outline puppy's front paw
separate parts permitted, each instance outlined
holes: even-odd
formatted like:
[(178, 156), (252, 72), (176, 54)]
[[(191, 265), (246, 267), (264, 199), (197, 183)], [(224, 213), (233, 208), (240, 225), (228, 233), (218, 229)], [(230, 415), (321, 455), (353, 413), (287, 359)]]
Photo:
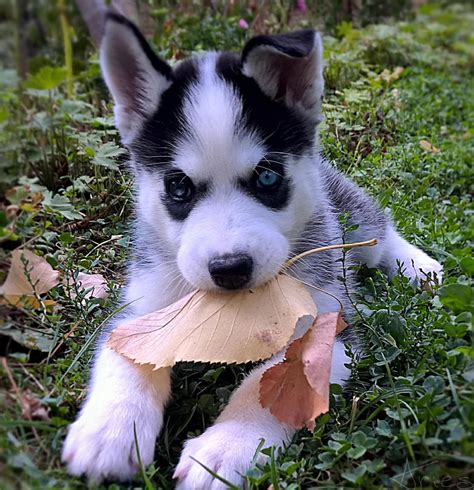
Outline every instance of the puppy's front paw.
[[(210, 490), (225, 489), (229, 487), (216, 478), (203, 467), (202, 464), (227, 481), (236, 485), (242, 485), (243, 477), (249, 468), (262, 438), (264, 439), (263, 447), (267, 447), (272, 445), (281, 446), (282, 442), (281, 434), (263, 433), (260, 436), (254, 426), (250, 429), (245, 427), (242, 422), (228, 420), (210, 427), (205, 433), (198, 437), (187, 441), (174, 475), (178, 480), (176, 488), (180, 490)], [(258, 462), (264, 461), (265, 456), (260, 453), (256, 456)]]
[(153, 459), (155, 442), (162, 419), (154, 414), (145, 414), (136, 407), (125, 407), (117, 406), (111, 408), (107, 411), (99, 412), (86, 408), (76, 422), (71, 425), (63, 448), (62, 461), (67, 464), (68, 470), (73, 475), (86, 475), (92, 482), (99, 482), (105, 479), (126, 481), (131, 479), (139, 469), (134, 434), (134, 422), (141, 460), (145, 466), (151, 463)]
[(429, 256), (421, 250), (415, 248), (412, 252), (411, 256), (405, 262), (404, 274), (412, 280), (416, 282), (425, 282), (428, 280), (436, 280), (440, 284), (442, 280), (443, 269), (442, 265), (437, 261)]

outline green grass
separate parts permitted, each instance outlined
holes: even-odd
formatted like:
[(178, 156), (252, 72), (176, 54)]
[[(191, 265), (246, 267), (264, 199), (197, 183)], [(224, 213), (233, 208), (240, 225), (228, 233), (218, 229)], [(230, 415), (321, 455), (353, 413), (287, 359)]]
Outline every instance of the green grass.
[[(302, 430), (280, 456), (263, 448), (270, 457), (267, 466), (254, 465), (246, 476), (249, 488), (359, 487), (370, 488), (430, 487), (466, 485), (474, 480), (474, 351), (472, 323), (473, 304), (471, 243), (473, 228), (471, 196), (473, 175), (474, 38), (471, 34), (474, 14), (465, 7), (439, 8), (428, 4), (413, 21), (373, 26), (357, 31), (344, 23), (337, 30), (339, 38), (326, 38), (327, 55), (325, 115), (320, 134), (325, 155), (388, 208), (403, 235), (445, 264), (444, 284), (429, 291), (415, 288), (399, 275), (390, 284), (380, 271), (361, 270), (361, 285), (356, 298), (359, 313), (356, 325), (363, 341), (362, 354), (353, 355), (353, 376), (345, 387), (331, 386), (331, 411), (319, 418), (314, 433)], [(94, 337), (113, 310), (130, 246), (127, 222), (131, 212), (130, 182), (122, 164), (123, 156), (111, 118), (110, 104), (99, 75), (96, 59), (85, 50), (75, 54), (75, 99), (66, 99), (66, 74), (61, 67), (41, 68), (20, 86), (11, 70), (0, 71), (0, 108), (1, 142), (0, 187), (4, 192), (0, 207), (1, 266), (6, 272), (10, 251), (24, 242), (67, 276), (82, 271), (103, 273), (113, 291), (108, 300), (73, 298), (69, 287), (58, 286), (48, 294), (57, 303), (51, 313), (0, 306), (1, 350), (20, 393), (34, 395), (49, 412), (48, 420), (29, 420), (22, 417), (19, 400), (5, 369), (0, 370), (0, 488), (83, 488), (85, 482), (68, 476), (59, 460), (61, 444), (84, 396)], [(141, 473), (129, 488), (172, 488), (172, 475), (184, 439), (200, 434), (220, 412), (247, 368), (183, 364), (175, 370), (173, 396), (158, 443), (155, 463)], [(184, 15), (159, 43), (164, 54), (177, 54), (170, 46), (180, 46), (184, 50), (241, 46), (246, 34), (238, 30), (236, 18), (222, 16), (217, 24)], [(404, 68), (399, 77), (388, 82), (379, 75), (386, 69), (389, 76), (399, 66)], [(428, 140), (439, 152), (425, 151), (419, 141)], [(127, 488), (113, 484), (101, 488)]]

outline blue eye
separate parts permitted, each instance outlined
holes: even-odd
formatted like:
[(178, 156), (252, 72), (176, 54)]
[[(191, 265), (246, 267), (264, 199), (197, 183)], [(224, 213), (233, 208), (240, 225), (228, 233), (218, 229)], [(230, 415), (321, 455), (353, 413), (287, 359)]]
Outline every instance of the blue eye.
[(258, 189), (265, 190), (272, 190), (278, 187), (281, 183), (283, 179), (280, 175), (273, 171), (268, 169), (263, 168), (259, 170), (257, 168), (258, 174), (255, 182)]

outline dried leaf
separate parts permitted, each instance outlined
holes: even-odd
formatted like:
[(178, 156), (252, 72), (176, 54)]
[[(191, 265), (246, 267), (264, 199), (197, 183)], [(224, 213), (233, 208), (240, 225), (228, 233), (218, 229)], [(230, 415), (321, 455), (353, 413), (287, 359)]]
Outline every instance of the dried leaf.
[[(285, 361), (274, 366), (263, 373), (260, 383), (260, 402), (263, 408), (269, 408), (270, 412), (280, 421), (294, 428), (300, 428), (327, 409), (324, 405), (319, 407), (319, 401), (311, 387), (304, 373), (304, 368), (302, 360), (304, 337), (294, 341), (287, 350)], [(321, 411), (315, 413), (315, 407), (322, 408)]]
[(109, 347), (140, 364), (153, 363), (157, 368), (171, 366), (180, 361), (200, 361), (207, 362), (240, 363), (268, 358), (286, 345), (294, 331), (297, 320), (306, 315), (316, 316), (316, 307), (310, 295), (301, 283), (287, 276), (280, 276), (257, 289), (226, 293), (195, 291), (168, 307), (122, 325), (113, 331), (108, 342)]
[(49, 421), (48, 411), (47, 408), (42, 405), (40, 400), (36, 397), (29, 391), (24, 392), (20, 398), (21, 412), (22, 418), (29, 420), (37, 419), (38, 420)]
[(263, 374), (260, 383), (260, 401), (262, 406), (269, 409), (276, 418), (294, 428), (301, 428), (306, 425), (310, 430), (314, 429), (314, 419), (321, 414), (327, 412), (329, 408), (329, 382), (333, 348), (336, 335), (346, 327), (339, 312), (322, 314), (316, 318), (312, 326), (305, 335), (291, 344), (288, 349), (284, 361), (270, 368)]
[(46, 327), (41, 328), (41, 330), (18, 325), (10, 323), (0, 324), (0, 335), (10, 337), (16, 342), (30, 349), (48, 353), (53, 349), (57, 342), (54, 331)]
[[(100, 274), (89, 274), (81, 272), (77, 274), (76, 282), (72, 277), (69, 278), (69, 285), (72, 286), (75, 281), (79, 290), (88, 290), (85, 296), (87, 298), (93, 297), (96, 298), (106, 298), (108, 295), (107, 284), (105, 278)], [(74, 291), (71, 291), (71, 296), (73, 299), (76, 295)]]
[(56, 301), (47, 299), (39, 301), (36, 297), (32, 296), (26, 296), (10, 295), (6, 295), (0, 298), (0, 305), (8, 305), (17, 307), (22, 308), (27, 306), (34, 309), (39, 309), (44, 306), (48, 312), (53, 311), (53, 307), (56, 305)]
[(41, 295), (47, 292), (59, 283), (59, 272), (54, 270), (45, 259), (36, 255), (32, 251), (25, 249), (12, 251), (12, 258), (10, 268), (6, 279), (4, 283), (0, 288), (0, 293), (4, 298), (4, 302), (16, 305), (22, 304), (21, 298), (26, 297), (25, 302), (30, 304), (34, 307), (40, 306), (39, 305), (35, 295)]
[(431, 153), (436, 154), (440, 153), (441, 150), (430, 143), (429, 141), (425, 140), (420, 140), (419, 144), (424, 150)]
[(387, 69), (385, 69), (380, 73), (379, 78), (384, 81), (390, 84), (398, 79), (405, 69), (404, 68), (399, 66), (395, 68), (393, 72), (389, 72), (391, 71)]

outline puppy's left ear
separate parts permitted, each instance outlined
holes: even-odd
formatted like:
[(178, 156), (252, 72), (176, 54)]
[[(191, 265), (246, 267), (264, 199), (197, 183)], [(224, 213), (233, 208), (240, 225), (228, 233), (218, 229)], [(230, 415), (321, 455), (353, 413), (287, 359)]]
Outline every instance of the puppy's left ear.
[(114, 111), (116, 123), (119, 130), (124, 144), (130, 144), (136, 135), (144, 121), (157, 110), (162, 93), (171, 86), (173, 76), (172, 69), (168, 64), (156, 56), (152, 49), (136, 26), (124, 17), (111, 10), (107, 13), (100, 51), (100, 60), (104, 78), (114, 100)]
[(252, 38), (245, 46), (242, 55), (243, 73), (254, 79), (264, 93), (272, 99), (283, 102), (288, 106), (298, 111), (316, 123), (320, 121), (321, 100), (324, 86), (323, 75), (323, 49), (321, 37), (315, 30), (304, 30), (286, 34), (269, 36), (265, 35)]

